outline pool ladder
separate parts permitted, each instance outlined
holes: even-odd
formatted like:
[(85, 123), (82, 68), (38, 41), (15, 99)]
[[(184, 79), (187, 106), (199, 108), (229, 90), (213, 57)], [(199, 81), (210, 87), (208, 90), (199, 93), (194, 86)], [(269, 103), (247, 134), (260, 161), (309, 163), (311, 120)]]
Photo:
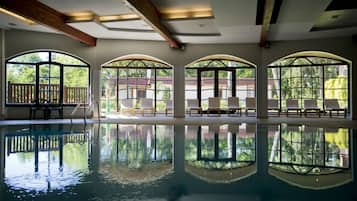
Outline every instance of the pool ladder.
[(71, 113), (70, 116), (71, 116), (70, 120), (72, 125), (73, 121), (73, 118), (74, 116), (80, 108), (83, 108), (83, 120), (86, 126), (87, 122), (87, 115), (94, 111), (95, 107), (94, 107), (96, 104), (97, 108), (98, 120), (100, 123), (99, 102), (94, 100), (95, 104), (91, 104), (87, 106), (88, 105), (78, 103)]

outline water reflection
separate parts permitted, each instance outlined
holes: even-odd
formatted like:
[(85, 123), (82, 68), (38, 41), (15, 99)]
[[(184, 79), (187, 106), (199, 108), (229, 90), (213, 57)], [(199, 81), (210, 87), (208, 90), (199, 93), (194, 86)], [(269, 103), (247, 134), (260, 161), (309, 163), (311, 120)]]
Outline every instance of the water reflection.
[(169, 125), (127, 125), (107, 124), (100, 127), (100, 142), (101, 146), (100, 155), (100, 166), (99, 171), (105, 179), (123, 184), (140, 184), (145, 182), (149, 182), (157, 180), (173, 172), (172, 161), (173, 133), (173, 126)]
[(320, 189), (338, 186), (352, 181), (352, 174), (350, 160), (350, 136), (349, 129), (339, 128), (321, 128), (298, 125), (289, 125), (283, 124), (281, 125), (269, 126), (269, 132), (268, 136), (269, 146), (269, 173), (274, 176), (293, 185), (305, 188)]
[(5, 139), (5, 182), (11, 189), (18, 190), (24, 189), (28, 191), (47, 192), (57, 190), (64, 190), (68, 186), (73, 186), (80, 183), (81, 177), (88, 173), (88, 160), (90, 156), (89, 147), (89, 132), (81, 129), (77, 130), (66, 129), (62, 126), (35, 126), (13, 129), (15, 130), (8, 130)]
[(256, 134), (256, 124), (232, 124), (230, 125), (194, 125), (186, 126), (185, 159), (185, 171), (196, 177), (209, 182), (220, 183), (227, 183), (236, 181), (256, 173), (256, 168), (255, 164), (256, 156), (256, 142), (255, 138)]
[[(0, 178), (6, 184), (0, 183), (0, 200), (42, 200), (55, 198), (59, 200), (200, 200), (293, 200), (331, 200), (335, 194), (342, 200), (357, 200), (353, 197), (357, 183), (353, 179), (353, 163), (356, 159), (353, 146), (357, 139), (352, 137), (352, 130), (343, 128), (334, 129), (282, 124), (272, 125), (240, 123), (240, 124), (206, 125), (143, 125), (105, 124), (74, 128), (65, 125), (37, 126), (12, 126), (1, 128), (0, 143)], [(319, 190), (312, 191), (305, 188)]]

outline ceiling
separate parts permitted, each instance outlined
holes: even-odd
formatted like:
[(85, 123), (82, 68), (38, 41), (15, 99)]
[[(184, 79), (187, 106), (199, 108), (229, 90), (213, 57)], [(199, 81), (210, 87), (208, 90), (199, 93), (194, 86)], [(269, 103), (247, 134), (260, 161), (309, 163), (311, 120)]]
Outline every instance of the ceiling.
[[(160, 14), (162, 25), (166, 27), (173, 38), (182, 43), (193, 43), (198, 44), (207, 43), (211, 44), (222, 43), (257, 43), (261, 40), (262, 24), (259, 20), (263, 17), (264, 0), (150, 0)], [(337, 36), (351, 36), (357, 34), (357, 6), (353, 1), (343, 0), (276, 0), (272, 18), (269, 24), (269, 31), (267, 35), (267, 41), (291, 40), (332, 37)], [(125, 0), (107, 0), (103, 1), (93, 0), (40, 0), (40, 2), (68, 16), (67, 25), (79, 30), (95, 38), (112, 39), (124, 39), (165, 41), (164, 37), (143, 18), (138, 16), (125, 19), (112, 19), (111, 16), (120, 16), (135, 13)], [(49, 26), (37, 24), (29, 24), (21, 20), (0, 12), (0, 28), (9, 29), (19, 29), (62, 34)]]

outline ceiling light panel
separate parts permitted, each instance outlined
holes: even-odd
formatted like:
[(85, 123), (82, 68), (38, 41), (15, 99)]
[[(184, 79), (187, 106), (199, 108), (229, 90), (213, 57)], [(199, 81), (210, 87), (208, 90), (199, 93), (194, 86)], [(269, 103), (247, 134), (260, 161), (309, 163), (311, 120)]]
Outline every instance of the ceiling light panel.
[(96, 0), (45, 0), (41, 0), (39, 1), (54, 9), (61, 12), (65, 13), (69, 13), (86, 11), (90, 11), (100, 16), (109, 15), (114, 15), (130, 13), (131, 11), (123, 2), (122, 0), (106, 0), (104, 1)]
[(145, 22), (146, 21), (140, 20), (131, 20), (127, 21), (120, 21), (106, 22), (102, 22), (102, 24), (109, 28), (116, 29), (128, 29), (145, 30), (152, 30), (154, 29)]
[(107, 29), (103, 26), (95, 22), (81, 22), (77, 23), (69, 23), (67, 24), (86, 33), (97, 38), (110, 39), (123, 39), (144, 40), (154, 40), (163, 41), (163, 39), (158, 33), (154, 32), (140, 32), (125, 30), (127, 31), (123, 31), (115, 30), (117, 31)]
[(169, 28), (172, 33), (179, 34), (209, 34), (207, 33), (215, 34), (219, 34), (219, 31), (216, 26), (214, 22), (214, 19), (198, 19), (196, 20), (173, 20), (163, 21), (164, 24)]
[(195, 1), (189, 0), (151, 0), (153, 4), (157, 7), (160, 12), (163, 13), (169, 12), (173, 10), (179, 11), (179, 10), (183, 11), (181, 10), (211, 10), (211, 1), (209, 0), (193, 0)]

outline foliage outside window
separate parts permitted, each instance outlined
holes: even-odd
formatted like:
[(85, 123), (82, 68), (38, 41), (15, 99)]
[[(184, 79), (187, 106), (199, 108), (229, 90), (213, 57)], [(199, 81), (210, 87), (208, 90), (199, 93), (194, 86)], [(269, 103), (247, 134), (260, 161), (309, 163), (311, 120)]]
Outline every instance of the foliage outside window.
[(88, 103), (89, 71), (89, 65), (80, 59), (64, 53), (53, 51), (36, 51), (27, 53), (11, 58), (6, 61), (7, 103), (13, 105), (19, 104), (50, 103), (72, 104), (81, 103)]
[(349, 66), (346, 62), (329, 58), (313, 57), (304, 57), (298, 58), (294, 57), (292, 58), (286, 58), (273, 63), (268, 67), (268, 98), (277, 99), (281, 102), (281, 108), (286, 108), (286, 99), (298, 99), (300, 107), (304, 107), (303, 103), (305, 99), (313, 99), (317, 100), (318, 106), (322, 109), (324, 106), (324, 99), (337, 99), (341, 108), (349, 108)]
[(102, 153), (101, 162), (110, 162), (117, 161), (128, 166), (130, 168), (138, 169), (145, 165), (149, 164), (154, 161), (172, 161), (172, 142), (173, 130), (172, 126), (160, 125), (126, 125), (109, 124), (101, 126), (101, 145)]
[(139, 59), (128, 59), (113, 61), (103, 66), (101, 73), (101, 105), (102, 113), (109, 114), (113, 112), (120, 112), (120, 104), (122, 100), (133, 100), (133, 108), (140, 108), (140, 102), (141, 98), (148, 98), (153, 99), (153, 105), (157, 113), (164, 113), (166, 108), (166, 102), (173, 99), (173, 82), (172, 78), (173, 72), (172, 67), (162, 62), (143, 59), (137, 58)]
[(186, 79), (185, 90), (185, 99), (199, 99), (202, 109), (205, 110), (208, 108), (208, 97), (221, 97), (221, 102), (220, 107), (223, 108), (227, 107), (227, 98), (234, 96), (240, 98), (240, 105), (245, 106), (245, 97), (255, 97), (255, 67), (251, 64), (239, 58), (227, 55), (219, 56), (221, 55), (212, 55), (201, 59), (186, 66), (185, 75)]
[(268, 151), (269, 162), (272, 167), (288, 172), (300, 174), (309, 174), (332, 173), (338, 170), (350, 168), (349, 147), (349, 129), (340, 128), (332, 129), (324, 129), (315, 127), (301, 126), (291, 126), (283, 124), (273, 129), (269, 129), (268, 146), (269, 146)]
[(227, 169), (247, 166), (255, 162), (256, 150), (255, 132), (249, 129), (250, 125), (246, 124), (242, 124), (234, 129), (229, 129), (230, 125), (222, 125), (212, 131), (211, 127), (206, 125), (196, 126), (194, 125), (186, 126), (185, 149), (185, 160), (190, 164), (197, 167), (211, 169)]

